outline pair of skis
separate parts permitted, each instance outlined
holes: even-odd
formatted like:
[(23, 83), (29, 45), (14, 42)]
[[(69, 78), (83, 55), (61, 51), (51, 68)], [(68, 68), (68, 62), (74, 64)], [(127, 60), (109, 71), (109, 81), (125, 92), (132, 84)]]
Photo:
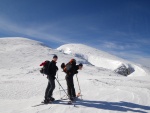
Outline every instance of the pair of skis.
[(35, 107), (43, 105), (52, 104), (56, 102), (58, 102), (64, 100), (68, 100), (68, 98), (63, 99), (62, 97), (61, 99), (53, 100), (55, 101), (50, 101), (50, 102), (46, 104), (46, 102), (45, 104), (43, 100), (40, 104), (38, 104), (31, 107)]
[[(70, 100), (66, 103), (69, 105), (71, 105), (78, 99), (79, 99), (80, 96), (81, 96), (83, 95), (79, 95), (78, 94), (74, 100)], [(61, 98), (54, 101), (50, 101), (49, 103), (46, 104), (53, 104), (53, 103), (65, 100), (68, 100), (68, 98)], [(31, 107), (38, 107), (36, 106), (46, 105), (43, 100), (41, 103), (33, 106)], [(63, 97), (64, 97), (64, 96), (63, 95)]]

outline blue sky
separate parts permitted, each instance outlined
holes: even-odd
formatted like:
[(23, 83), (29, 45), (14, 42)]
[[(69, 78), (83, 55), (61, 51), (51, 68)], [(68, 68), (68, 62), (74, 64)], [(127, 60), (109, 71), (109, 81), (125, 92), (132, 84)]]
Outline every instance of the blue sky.
[(25, 37), (41, 41), (53, 48), (56, 48), (61, 45), (67, 43), (82, 43), (108, 52), (115, 55), (126, 59), (135, 62), (143, 64), (150, 67), (150, 5), (150, 0), (0, 0), (0, 37)]

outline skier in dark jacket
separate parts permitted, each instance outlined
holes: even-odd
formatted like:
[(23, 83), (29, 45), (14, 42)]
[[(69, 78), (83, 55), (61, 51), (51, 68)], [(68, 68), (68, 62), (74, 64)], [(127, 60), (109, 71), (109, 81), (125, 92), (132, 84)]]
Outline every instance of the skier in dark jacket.
[(74, 74), (77, 74), (78, 73), (77, 69), (78, 71), (80, 69), (81, 70), (83, 66), (81, 63), (78, 65), (75, 64), (77, 63), (72, 63), (72, 66), (71, 67), (67, 72), (64, 68), (64, 72), (66, 72), (66, 76), (65, 77), (67, 84), (67, 89), (68, 95), (70, 100), (73, 100), (76, 96), (76, 92), (75, 91), (73, 78)]
[(57, 62), (56, 62), (58, 58), (55, 54), (53, 57), (53, 59), (50, 63), (49, 70), (49, 74), (47, 76), (48, 80), (48, 84), (45, 92), (45, 98), (44, 103), (50, 103), (48, 102), (53, 101), (56, 100), (52, 97), (53, 91), (55, 88), (55, 80), (56, 72), (58, 71), (58, 67), (56, 65)]

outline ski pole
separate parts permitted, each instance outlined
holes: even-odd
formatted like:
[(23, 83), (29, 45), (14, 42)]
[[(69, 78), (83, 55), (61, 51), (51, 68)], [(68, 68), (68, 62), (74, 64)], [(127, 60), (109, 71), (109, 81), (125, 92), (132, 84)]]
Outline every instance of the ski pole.
[[(61, 97), (60, 85), (59, 86), (59, 89), (60, 99)], [(58, 76), (58, 72), (57, 75), (57, 79), (59, 82)]]
[(56, 80), (63, 90), (68, 97), (69, 99), (69, 96), (64, 89), (57, 79), (56, 77)]
[(81, 99), (82, 99), (81, 90), (79, 82), (77, 75), (76, 73), (76, 76), (78, 84), (79, 90), (81, 92), (77, 93), (81, 95)]

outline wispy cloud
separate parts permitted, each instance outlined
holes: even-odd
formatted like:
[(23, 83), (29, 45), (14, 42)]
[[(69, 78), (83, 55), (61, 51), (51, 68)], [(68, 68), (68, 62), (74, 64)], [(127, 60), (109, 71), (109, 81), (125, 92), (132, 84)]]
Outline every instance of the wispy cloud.
[(138, 64), (142, 64), (140, 65), (146, 66), (150, 68), (150, 56), (148, 55), (143, 54), (142, 52), (133, 50), (131, 51), (118, 51), (108, 50), (108, 52), (114, 55), (125, 59), (135, 63)]
[[(74, 30), (76, 27), (73, 29), (69, 29), (71, 28), (70, 25), (66, 26), (65, 25), (67, 20), (65, 18), (63, 21), (54, 23), (51, 24), (51, 23), (40, 25), (30, 25), (18, 24), (9, 20), (5, 18), (0, 17), (0, 30), (11, 34), (11, 33), (15, 33), (18, 37), (20, 33), (20, 36), (32, 37), (37, 39), (44, 40), (61, 44), (70, 43), (75, 42), (75, 40), (80, 40), (77, 42), (81, 42), (81, 39), (78, 38), (72, 39), (69, 35), (73, 37), (74, 36), (77, 34), (81, 35), (82, 32), (78, 32)], [(117, 40), (115, 41), (110, 40), (110, 41), (105, 40), (106, 37), (99, 39), (94, 39), (97, 42), (95, 43), (94, 43), (93, 47), (97, 47), (94, 45), (98, 45), (98, 43), (100, 43), (100, 47), (98, 47), (99, 49), (103, 48), (103, 50), (113, 54), (117, 56), (121, 57), (134, 62), (145, 65), (150, 67), (150, 56), (147, 56), (142, 53), (143, 52), (138, 51), (141, 45), (141, 44), (150, 45), (150, 40), (134, 40), (134, 42), (127, 43), (127, 42)], [(98, 33), (99, 36), (99, 33), (100, 29), (93, 27), (88, 27), (87, 29), (91, 31), (91, 30), (96, 32), (93, 33)], [(120, 36), (121, 35), (125, 36), (129, 35), (123, 32), (114, 32), (116, 33), (115, 37), (116, 35)], [(88, 40), (89, 45), (91, 44), (93, 39), (91, 39), (91, 37), (85, 37), (83, 38)], [(73, 19), (71, 19), (70, 22), (71, 24), (73, 21)], [(84, 36), (88, 36), (88, 31), (87, 34)], [(84, 39), (84, 41), (83, 43), (87, 42)], [(63, 34), (64, 32), (64, 36)]]
[(149, 45), (150, 47), (150, 37), (146, 39), (144, 39), (141, 37), (142, 38), (135, 41), (138, 43), (140, 43), (144, 45)]
[(137, 62), (138, 62), (138, 63), (148, 67), (150, 68), (150, 57), (145, 58), (141, 57), (139, 57), (134, 60), (132, 61)]
[(36, 27), (24, 26), (16, 24), (17, 23), (11, 22), (11, 21), (0, 17), (0, 30), (4, 31), (8, 33), (15, 33), (19, 35), (19, 34), (22, 35), (32, 37), (39, 39), (45, 40), (53, 42), (62, 43), (69, 43), (69, 40), (64, 40), (66, 39), (62, 36), (56, 35), (57, 34), (53, 35), (50, 32), (46, 31), (45, 27), (46, 29), (48, 25), (44, 25), (38, 27), (40, 28)]
[(101, 41), (99, 46), (96, 47), (104, 51), (107, 51), (109, 53), (124, 59), (128, 60), (132, 62), (134, 62), (138, 64), (140, 64), (144, 66), (150, 67), (150, 58), (149, 54), (147, 54), (141, 50), (139, 49), (141, 49), (141, 45), (145, 43), (146, 44), (150, 43), (146, 41), (139, 42), (141, 41), (136, 40), (133, 42), (127, 43), (123, 42), (125, 43), (118, 41), (119, 42), (115, 41), (103, 41), (103, 42)]
[(132, 49), (139, 48), (139, 45), (138, 45), (134, 43), (126, 44), (127, 43), (115, 42), (108, 42), (104, 41), (106, 42), (102, 42), (102, 44), (101, 44), (103, 47), (104, 48), (112, 49), (123, 50), (131, 49), (132, 47)]

